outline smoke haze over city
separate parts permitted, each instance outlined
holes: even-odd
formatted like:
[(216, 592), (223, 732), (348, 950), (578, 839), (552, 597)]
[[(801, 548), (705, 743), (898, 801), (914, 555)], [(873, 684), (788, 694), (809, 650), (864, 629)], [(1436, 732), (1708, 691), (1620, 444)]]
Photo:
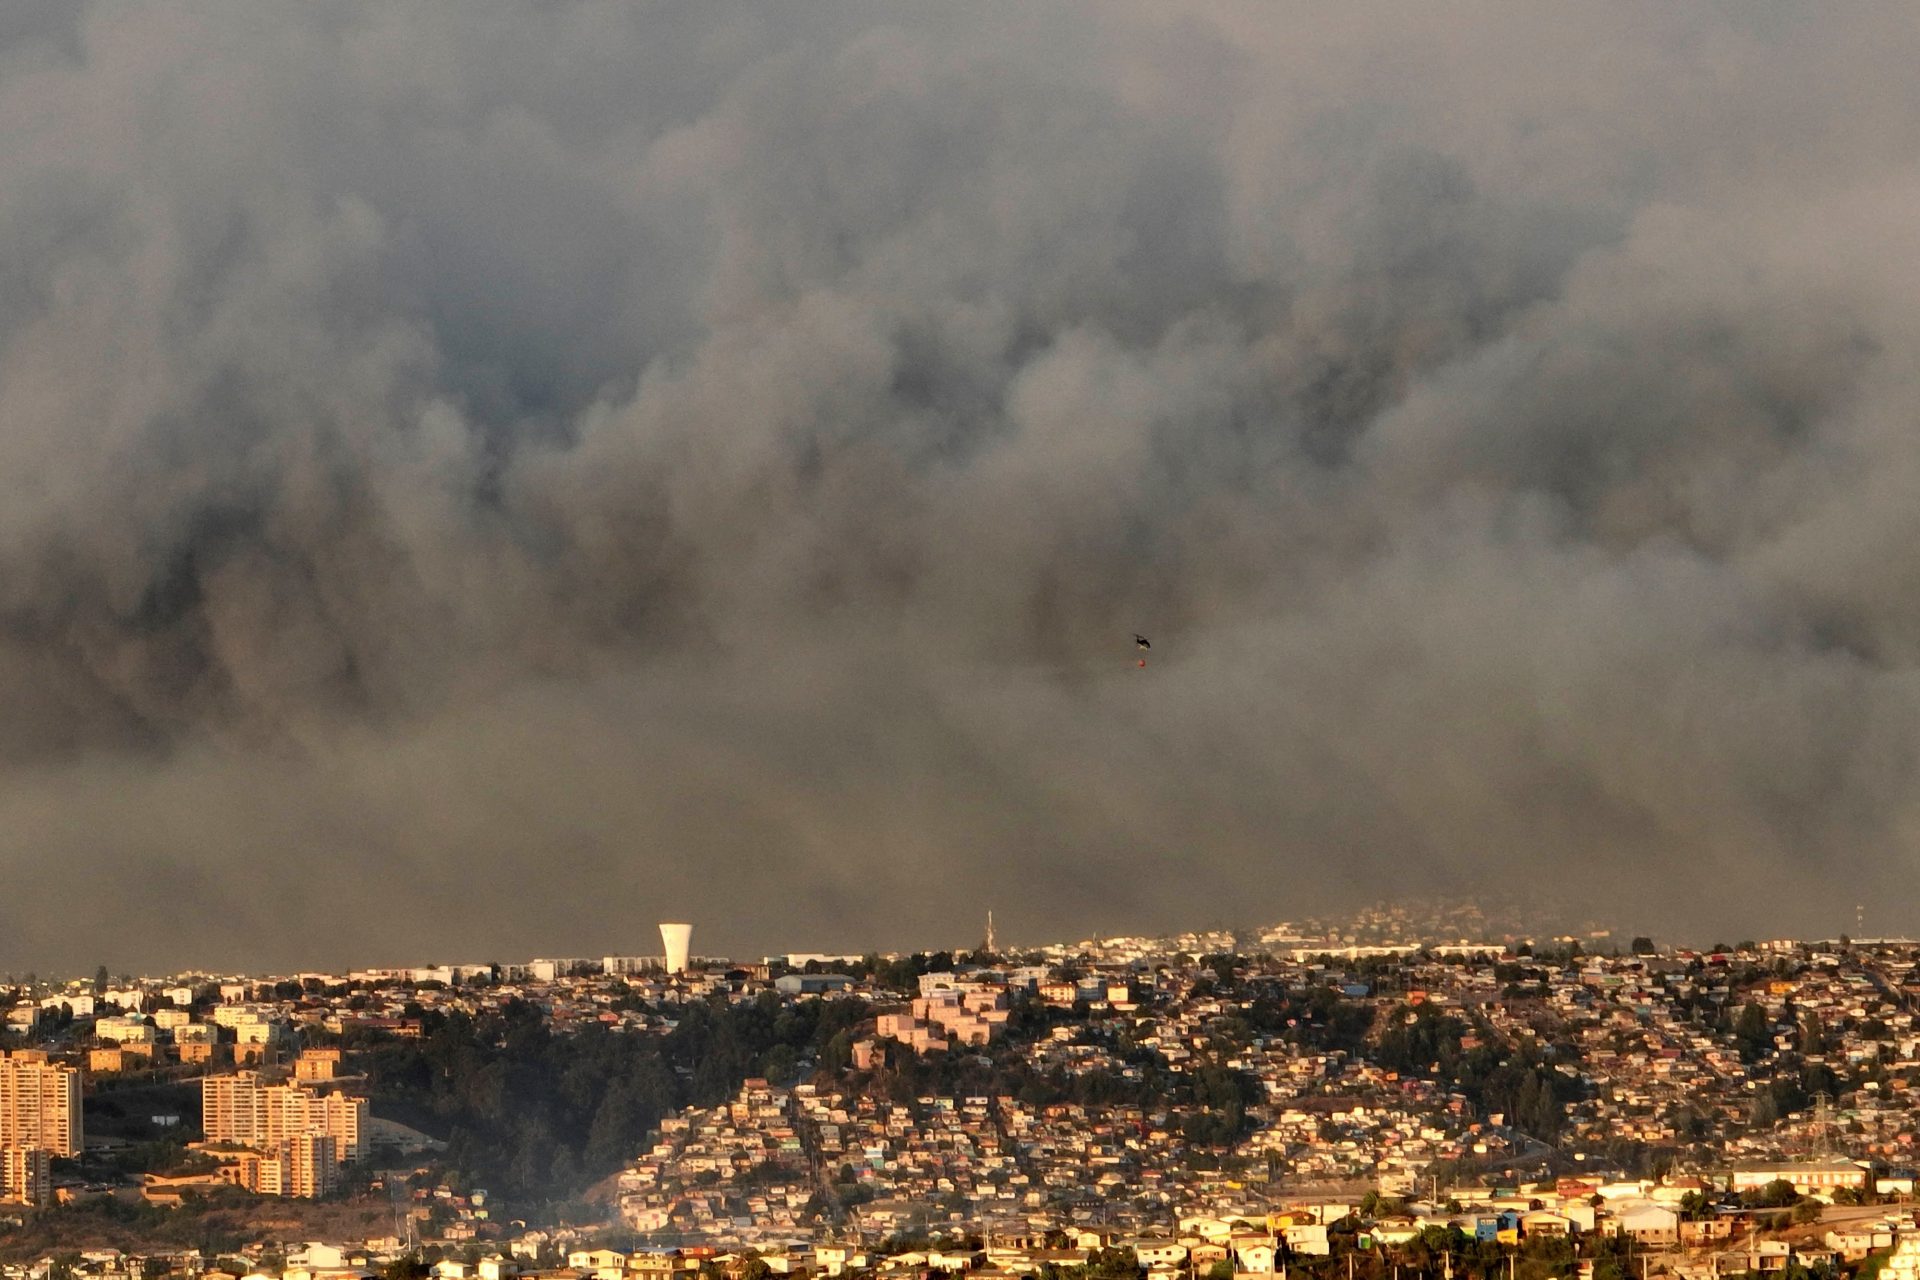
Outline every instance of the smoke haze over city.
[(736, 952), (968, 944), (990, 905), (1008, 942), (1270, 919), (1388, 897), (1530, 892), (1667, 937), (1807, 932), (1920, 930), (1920, 83), (1920, 23), (1911, 7), (1102, 4), (1072, 5), (13, 5), (0, 14), (0, 965), (0, 969), (377, 963), (654, 949), (656, 919), (697, 920), (700, 948)]

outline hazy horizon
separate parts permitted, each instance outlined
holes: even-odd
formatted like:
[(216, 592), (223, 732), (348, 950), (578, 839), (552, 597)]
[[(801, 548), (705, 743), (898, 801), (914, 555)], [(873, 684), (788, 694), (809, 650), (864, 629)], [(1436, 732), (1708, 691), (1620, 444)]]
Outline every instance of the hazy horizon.
[(1915, 932), (1920, 730), (1920, 85), (1920, 19), (1910, 7), (1102, 4), (1027, 6), (232, 3), (11, 5), (0, 21), (0, 639), (0, 972), (323, 967), (537, 954), (558, 939), (646, 939), (658, 918), (691, 918), (715, 952), (900, 949), (972, 936), (988, 906), (1008, 939), (1160, 931), (1426, 895), (1530, 894), (1664, 938), (1768, 935)]

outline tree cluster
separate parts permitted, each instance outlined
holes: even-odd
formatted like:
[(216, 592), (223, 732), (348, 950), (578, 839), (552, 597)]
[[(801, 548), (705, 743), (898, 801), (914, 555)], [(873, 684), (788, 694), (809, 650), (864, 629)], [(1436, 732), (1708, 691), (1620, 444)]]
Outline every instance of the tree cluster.
[(485, 1019), (427, 1011), (419, 1040), (380, 1037), (360, 1053), (378, 1113), (447, 1137), (447, 1161), (460, 1179), (520, 1197), (562, 1201), (621, 1167), (636, 1154), (664, 1115), (687, 1106), (711, 1106), (732, 1095), (750, 1075), (788, 1084), (804, 1059), (818, 1056), (868, 1011), (853, 1001), (804, 1001), (785, 1004), (770, 994), (745, 1004), (697, 1003), (676, 1009), (680, 1021), (665, 1035), (626, 1034), (595, 1025), (572, 1034), (554, 1034), (537, 1008), (516, 1000)]

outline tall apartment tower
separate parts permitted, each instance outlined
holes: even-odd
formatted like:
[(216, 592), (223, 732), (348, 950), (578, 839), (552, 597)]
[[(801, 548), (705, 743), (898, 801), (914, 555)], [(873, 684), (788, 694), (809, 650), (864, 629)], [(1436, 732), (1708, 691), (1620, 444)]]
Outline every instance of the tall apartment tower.
[(65, 1159), (79, 1155), (83, 1144), (83, 1128), (80, 1073), (74, 1067), (50, 1061), (42, 1051), (18, 1050), (0, 1056), (0, 1147), (38, 1148)]
[(671, 923), (663, 922), (659, 926), (664, 948), (666, 972), (670, 974), (680, 974), (687, 972), (690, 955), (690, 940), (693, 926), (688, 923)]
[(51, 1199), (50, 1154), (45, 1148), (0, 1146), (0, 1203), (10, 1203), (45, 1208)]
[(368, 1099), (335, 1092), (319, 1096), (310, 1095), (307, 1120), (307, 1132), (325, 1135), (332, 1144), (332, 1154), (337, 1163), (358, 1163), (363, 1156), (362, 1135), (369, 1113)]
[(308, 1133), (274, 1143), (268, 1158), (260, 1162), (256, 1191), (263, 1195), (311, 1199), (323, 1197), (338, 1186), (338, 1170), (340, 1162), (333, 1137), (318, 1133)]
[(249, 1146), (264, 1144), (267, 1126), (265, 1087), (257, 1073), (250, 1070), (205, 1077), (202, 1081), (203, 1131), (208, 1142)]
[(291, 1139), (317, 1134), (329, 1138), (333, 1158), (344, 1163), (358, 1161), (363, 1153), (361, 1136), (368, 1114), (368, 1100), (339, 1093), (322, 1094), (301, 1084), (267, 1083), (254, 1071), (232, 1073), (203, 1079), (203, 1131), (209, 1141), (272, 1149)]

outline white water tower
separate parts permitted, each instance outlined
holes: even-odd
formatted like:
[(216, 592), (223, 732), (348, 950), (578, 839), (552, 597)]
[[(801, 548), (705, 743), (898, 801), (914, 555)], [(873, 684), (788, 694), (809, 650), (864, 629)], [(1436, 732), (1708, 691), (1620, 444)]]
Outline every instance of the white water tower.
[(664, 947), (666, 970), (669, 974), (678, 974), (687, 972), (690, 952), (690, 940), (693, 926), (688, 923), (660, 923), (659, 928)]

